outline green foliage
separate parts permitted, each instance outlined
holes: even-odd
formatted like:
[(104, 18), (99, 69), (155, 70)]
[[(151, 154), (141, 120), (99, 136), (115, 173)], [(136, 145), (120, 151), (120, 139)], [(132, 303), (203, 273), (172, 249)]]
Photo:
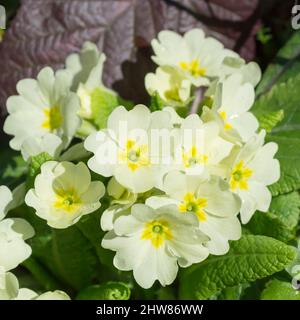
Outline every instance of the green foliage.
[(174, 286), (170, 286), (166, 287), (162, 287), (157, 290), (155, 297), (158, 300), (176, 300), (176, 295)]
[(67, 151), (62, 154), (59, 160), (62, 161), (71, 161), (76, 162), (86, 159), (92, 154), (84, 148), (84, 144), (85, 143), (81, 142), (70, 147)]
[(264, 235), (272, 237), (284, 242), (288, 242), (296, 237), (296, 231), (299, 219), (300, 211), (300, 197), (297, 192), (293, 192), (286, 195), (281, 195), (273, 198), (271, 205), (267, 213), (260, 212), (256, 212), (249, 223), (245, 226), (250, 232), (257, 235)]
[(190, 267), (184, 272), (181, 278), (180, 295), (182, 299), (207, 299), (224, 288), (231, 287), (256, 280), (273, 274), (285, 268), (295, 257), (295, 250), (291, 247), (275, 239), (263, 236), (247, 235), (249, 236), (243, 236), (240, 240), (231, 242), (229, 251), (226, 255), (220, 256), (211, 256), (201, 263)]
[(247, 284), (248, 285), (244, 285), (245, 287), (243, 291), (240, 299), (243, 300), (260, 300), (261, 292), (264, 290), (266, 282), (267, 282), (269, 277), (265, 278), (263, 278)]
[(213, 108), (212, 107), (214, 103), (214, 99), (210, 96), (205, 96), (201, 102), (199, 106), (199, 109), (198, 114), (201, 115), (200, 110), (202, 113), (202, 108), (205, 106), (209, 108)]
[(35, 258), (31, 256), (25, 261), (22, 264), (27, 270), (31, 272), (31, 273), (34, 277), (43, 287), (43, 289), (48, 290), (46, 291), (51, 291), (63, 288), (63, 286), (51, 275), (48, 272)]
[(284, 112), (283, 110), (279, 110), (277, 111), (266, 113), (258, 114), (257, 117), (258, 120), (260, 125), (260, 129), (262, 129), (266, 130), (267, 133), (271, 132), (274, 127), (275, 127), (283, 120), (284, 116)]
[(268, 43), (272, 38), (271, 29), (267, 27), (261, 27), (257, 33), (257, 40), (263, 44), (264, 45)]
[(279, 148), (276, 157), (280, 162), (281, 174), (279, 181), (272, 185), (269, 188), (274, 196), (291, 192), (300, 189), (300, 139), (296, 138), (292, 138), (275, 136), (271, 136), (266, 139), (277, 143)]
[(79, 300), (128, 300), (130, 297), (130, 290), (128, 286), (124, 283), (120, 282), (109, 282), (100, 285), (96, 285), (90, 286), (80, 291), (76, 299)]
[(269, 212), (276, 216), (279, 220), (289, 228), (292, 229), (296, 227), (299, 219), (300, 211), (300, 197), (298, 192), (293, 192), (289, 194), (276, 197), (273, 198), (271, 205), (269, 209)]
[[(77, 224), (78, 228), (82, 233), (90, 242), (93, 246), (100, 262), (103, 265), (102, 268), (107, 267), (114, 268), (112, 263), (114, 254), (111, 250), (109, 250), (102, 248), (101, 243), (103, 237), (105, 233), (101, 230), (100, 225), (100, 218), (102, 211), (98, 210), (98, 211), (93, 213), (93, 215), (88, 215), (83, 217)], [(110, 271), (106, 271), (106, 273), (108, 272)]]
[(135, 105), (132, 101), (128, 100), (125, 99), (120, 96), (118, 96), (118, 105), (120, 105), (124, 106), (127, 110), (131, 110), (134, 106)]
[(280, 49), (273, 63), (271, 63), (265, 72), (259, 85), (258, 84), (257, 93), (259, 95), (271, 89), (276, 82), (277, 84), (285, 82), (289, 79), (299, 74), (300, 70), (300, 31), (296, 31), (292, 36), (288, 42)]
[(105, 128), (108, 117), (112, 111), (117, 105), (118, 107), (118, 100), (117, 95), (110, 91), (99, 87), (94, 90), (91, 95), (91, 102), (93, 118), (95, 123), (99, 129)]
[(44, 152), (36, 156), (31, 157), (30, 159), (28, 171), (27, 184), (28, 188), (32, 187), (34, 184), (35, 177), (40, 173), (40, 171), (42, 164), (48, 161), (53, 160), (53, 157), (48, 154), (47, 152)]
[[(104, 87), (99, 87), (94, 89), (91, 95), (92, 123), (99, 129), (106, 128), (108, 118), (112, 111), (118, 106), (123, 105), (126, 109), (130, 109), (133, 107), (133, 103), (124, 99), (119, 96), (114, 92)], [(79, 134), (84, 136), (90, 130), (92, 125), (85, 121), (84, 122), (84, 127), (81, 127)]]
[[(260, 125), (267, 130), (270, 134), (267, 138), (267, 140), (276, 142), (279, 146), (279, 150), (275, 157), (279, 159), (281, 167), (281, 175), (280, 180), (271, 187), (272, 194), (275, 195), (291, 192), (300, 188), (300, 129), (299, 125), (300, 121), (300, 97), (299, 93), (300, 79), (300, 75), (289, 80), (288, 82), (275, 85), (270, 92), (260, 97), (256, 102), (253, 108), (253, 112), (260, 121)], [(283, 112), (284, 116), (282, 120)]]
[(217, 299), (220, 300), (240, 300), (245, 285), (239, 285), (232, 287), (228, 287), (224, 289), (217, 295)]
[[(300, 74), (298, 77), (292, 78), (285, 83), (276, 84), (272, 89), (272, 90), (258, 99), (251, 110), (259, 119), (263, 118), (268, 117), (269, 113), (279, 112), (282, 110), (284, 111), (284, 117), (280, 123), (271, 131), (271, 135), (298, 138), (300, 137), (300, 129), (299, 125), (300, 121), (300, 97), (299, 93), (300, 81)], [(280, 118), (280, 112), (279, 115), (276, 116)]]
[(263, 300), (300, 300), (300, 291), (293, 288), (291, 282), (279, 281), (281, 280), (274, 279), (267, 283), (267, 285), (263, 292), (262, 291), (261, 298)]
[(164, 101), (161, 98), (157, 92), (155, 92), (151, 97), (150, 105), (150, 109), (152, 112), (155, 111), (161, 110), (165, 105)]
[(76, 226), (73, 226), (63, 230), (52, 229), (51, 251), (53, 259), (51, 264), (56, 270), (63, 281), (73, 288), (77, 290), (91, 283), (93, 278), (96, 277), (97, 272), (100, 270), (98, 260), (96, 256), (92, 244), (83, 235)]
[(106, 128), (106, 125), (108, 117), (115, 107), (117, 107), (119, 104), (118, 96), (113, 92), (103, 87), (97, 87), (91, 94), (91, 102), (92, 114), (93, 120), (98, 129), (101, 129)]
[(82, 122), (80, 128), (77, 130), (76, 135), (78, 137), (84, 139), (90, 134), (94, 132), (96, 129), (96, 127), (90, 121), (82, 119)]
[[(271, 276), (283, 270), (292, 263), (296, 254), (295, 249), (286, 244), (296, 239), (300, 213), (300, 197), (298, 191), (300, 187), (300, 99), (299, 91), (300, 81), (300, 39), (300, 32), (296, 32), (286, 46), (279, 51), (274, 63), (267, 69), (257, 90), (258, 98), (252, 110), (259, 121), (261, 129), (265, 129), (268, 133), (266, 141), (275, 141), (279, 147), (276, 157), (281, 163), (281, 179), (270, 187), (273, 197), (272, 203), (267, 213), (257, 212), (245, 227), (245, 234), (240, 240), (231, 242), (229, 253), (221, 256), (211, 256), (204, 261), (181, 271), (179, 285), (179, 297), (185, 299), (206, 299), (235, 300), (251, 297), (266, 299), (280, 299), (299, 300), (299, 292), (293, 289), (288, 281), (278, 280)], [(24, 205), (13, 209), (12, 213), (29, 220), (37, 235), (28, 241), (33, 250), (33, 255), (22, 264), (45, 290), (61, 289), (81, 300), (128, 300), (131, 296), (144, 298), (173, 299), (177, 297), (177, 282), (166, 288), (159, 288), (158, 284), (149, 290), (145, 290), (133, 284), (131, 276), (114, 268), (112, 263), (114, 252), (102, 248), (101, 243), (104, 233), (100, 228), (100, 217), (107, 205), (103, 197), (101, 210), (82, 217), (75, 225), (63, 230), (50, 228), (45, 221), (37, 217), (33, 211)], [(14, 152), (5, 150), (1, 155), (0, 164), (0, 172), (1, 184), (12, 186), (27, 175), (27, 187), (32, 187), (36, 176), (40, 173), (41, 164), (53, 159), (49, 154), (43, 153), (30, 159), (28, 164), (23, 161), (22, 157)], [(123, 105), (130, 110), (133, 104), (121, 99), (115, 92), (100, 86), (91, 93), (92, 120), (85, 121), (79, 133), (83, 137), (96, 128), (101, 129), (106, 128), (108, 117), (117, 106)], [(89, 157), (81, 142), (64, 153), (60, 160), (78, 161)], [(150, 111), (161, 110), (165, 104), (156, 92), (151, 98)], [(267, 43), (270, 37), (267, 29), (262, 29), (257, 36), (262, 43)], [(202, 105), (212, 106), (212, 98), (207, 96)], [(188, 112), (185, 107), (178, 112)]]
[[(65, 285), (59, 289), (66, 288), (69, 290), (78, 290), (92, 283), (92, 280), (97, 277), (101, 267), (97, 256), (91, 243), (81, 232), (76, 225), (70, 227), (66, 229), (54, 229), (49, 227), (45, 221), (36, 216), (32, 209), (24, 206), (21, 210), (23, 216), (33, 227), (36, 233), (34, 237), (28, 241), (33, 251), (32, 257), (44, 267), (46, 272), (51, 276), (57, 279), (58, 282)], [(41, 281), (41, 284), (45, 287), (49, 284), (44, 281), (42, 277), (36, 275), (37, 280)]]
[(0, 155), (0, 184), (5, 185), (12, 189), (18, 185), (22, 178), (26, 176), (27, 170), (27, 164), (23, 159), (20, 154), (10, 149), (6, 149), (1, 150)]

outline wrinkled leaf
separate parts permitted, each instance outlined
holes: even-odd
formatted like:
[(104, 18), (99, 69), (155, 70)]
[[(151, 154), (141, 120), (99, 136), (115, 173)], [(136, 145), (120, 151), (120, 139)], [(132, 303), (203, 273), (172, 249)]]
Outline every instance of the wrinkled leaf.
[(273, 128), (275, 128), (284, 118), (284, 112), (282, 109), (277, 111), (266, 113), (258, 114), (257, 118), (259, 122), (259, 129), (263, 129), (266, 130), (267, 133), (271, 132)]
[[(273, 195), (287, 193), (300, 188), (300, 125), (300, 97), (299, 93), (300, 79), (299, 75), (284, 83), (280, 83), (275, 85), (270, 92), (260, 97), (256, 102), (252, 110), (258, 119), (269, 119), (266, 129), (270, 129), (269, 124), (277, 124), (270, 132), (266, 140), (278, 142), (279, 150), (275, 157), (279, 159), (281, 168), (281, 176), (279, 181), (270, 187)], [(275, 122), (270, 119), (270, 115), (276, 115), (277, 112), (277, 119), (275, 119)], [(284, 116), (282, 120), (281, 119), (281, 112), (283, 112)], [(276, 120), (281, 120), (280, 123)]]
[(288, 82), (279, 84), (274, 86), (270, 92), (260, 97), (255, 103), (255, 104), (251, 110), (258, 118), (263, 117), (269, 116), (270, 113), (277, 112), (283, 110), (284, 114), (284, 118), (279, 123), (276, 127), (271, 130), (271, 135), (299, 138), (300, 136), (300, 97), (299, 93), (300, 81), (300, 76), (294, 77), (296, 78), (291, 78)]
[(248, 235), (249, 236), (243, 236), (240, 240), (231, 242), (231, 247), (228, 253), (222, 256), (211, 256), (201, 263), (190, 267), (184, 272), (181, 279), (180, 296), (184, 299), (205, 299), (210, 297), (214, 294), (226, 287), (232, 287), (241, 284), (257, 280), (273, 274), (281, 270), (293, 260), (295, 256), (295, 250), (291, 247), (279, 241), (269, 237)]
[(28, 172), (27, 182), (27, 186), (28, 188), (33, 187), (36, 176), (40, 173), (42, 164), (48, 161), (54, 160), (53, 159), (52, 155), (51, 157), (47, 152), (42, 152), (42, 153), (36, 156), (31, 157), (30, 160)]
[(277, 142), (279, 148), (277, 154), (276, 152), (276, 157), (280, 162), (281, 175), (279, 181), (269, 187), (271, 191), (273, 196), (274, 196), (291, 192), (300, 188), (300, 139), (296, 138), (290, 138), (275, 136), (267, 137), (269, 141)]
[(14, 94), (17, 81), (26, 77), (35, 77), (42, 67), (49, 65), (56, 69), (61, 68), (68, 54), (79, 51), (84, 42), (88, 40), (97, 44), (100, 50), (104, 51), (107, 57), (104, 69), (104, 82), (108, 87), (113, 88), (124, 98), (140, 103), (148, 99), (144, 86), (144, 77), (147, 72), (154, 70), (154, 64), (150, 61), (151, 52), (149, 44), (159, 31), (165, 29), (171, 29), (182, 33), (197, 26), (203, 27), (208, 34), (214, 36), (223, 42), (225, 46), (240, 52), (243, 57), (250, 59), (254, 57), (255, 37), (260, 18), (264, 12), (274, 5), (275, 1), (262, 2), (258, 0), (250, 1), (232, 1), (226, 2), (218, 0), (207, 1), (203, 0), (168, 1), (160, 0), (153, 1), (149, 0), (126, 1), (86, 0), (79, 1), (67, 0), (63, 1), (47, 0), (23, 0), (17, 15), (0, 46), (0, 71), (0, 104), (5, 112), (4, 105), (8, 96)]
[(256, 212), (250, 221), (245, 227), (254, 234), (264, 235), (268, 236), (273, 237), (281, 241), (287, 242), (296, 237), (296, 230), (299, 219), (300, 213), (300, 197), (297, 192), (293, 192), (288, 194), (278, 196), (273, 198), (271, 205), (267, 213), (260, 212)]

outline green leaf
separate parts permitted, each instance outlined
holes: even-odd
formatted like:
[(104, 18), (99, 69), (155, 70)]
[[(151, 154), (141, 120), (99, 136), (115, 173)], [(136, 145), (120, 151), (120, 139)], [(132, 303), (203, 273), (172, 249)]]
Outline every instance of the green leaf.
[(297, 192), (293, 192), (288, 194), (278, 196), (273, 198), (271, 205), (267, 213), (260, 212), (256, 212), (248, 224), (246, 225), (247, 229), (251, 231), (251, 233), (258, 235), (264, 235), (272, 237), (284, 242), (288, 242), (296, 237), (296, 230), (299, 218), (300, 212), (300, 197)]
[[(281, 176), (279, 181), (270, 187), (272, 194), (275, 195), (291, 192), (300, 188), (300, 113), (300, 97), (299, 93), (300, 81), (300, 74), (284, 83), (281, 83), (274, 86), (270, 92), (260, 97), (256, 102), (252, 110), (256, 117), (262, 121), (260, 126), (265, 126), (270, 133), (266, 140), (278, 142), (279, 150), (276, 156), (280, 161), (281, 171)], [(276, 120), (280, 120), (282, 111), (284, 112), (284, 116), (280, 123)], [(271, 125), (278, 124), (270, 130), (269, 121)], [(266, 125), (266, 119), (268, 120)], [(270, 114), (272, 119), (270, 119)]]
[(212, 96), (204, 96), (203, 100), (200, 103), (198, 111), (198, 113), (201, 117), (202, 112), (202, 108), (205, 106), (209, 108), (212, 108), (214, 103), (214, 98), (213, 100)]
[(97, 130), (94, 124), (93, 125), (90, 121), (82, 119), (81, 125), (79, 129), (77, 130), (76, 135), (78, 137), (82, 139), (84, 139), (92, 133), (96, 131)]
[(79, 300), (129, 300), (130, 296), (130, 290), (128, 286), (124, 283), (120, 282), (107, 282), (107, 283), (100, 285), (96, 285), (90, 286), (82, 290), (78, 295), (76, 299)]
[(269, 209), (269, 212), (276, 216), (279, 220), (289, 228), (292, 229), (296, 227), (299, 219), (300, 211), (300, 196), (298, 192), (293, 192), (285, 195), (281, 195), (272, 199), (272, 201), (271, 205)]
[(53, 157), (51, 156), (46, 152), (42, 152), (42, 153), (36, 156), (31, 157), (30, 160), (28, 172), (27, 183), (28, 188), (32, 187), (34, 184), (35, 177), (40, 173), (40, 169), (43, 163), (53, 160)]
[(288, 81), (274, 86), (270, 92), (260, 97), (255, 103), (251, 110), (258, 119), (268, 119), (271, 112), (272, 117), (279, 118), (274, 120), (280, 120), (282, 110), (284, 113), (284, 117), (276, 127), (271, 130), (271, 135), (299, 138), (300, 136), (300, 97), (299, 93), (300, 81), (300, 74), (296, 77), (292, 78)]
[(119, 96), (118, 97), (118, 105), (124, 106), (127, 110), (131, 110), (134, 106), (135, 104), (131, 101), (125, 99)]
[[(50, 227), (46, 223), (46, 221), (36, 216), (33, 209), (24, 205), (20, 207), (13, 211), (14, 216), (21, 217), (25, 219), (31, 224), (35, 231), (35, 236), (27, 241), (32, 249), (32, 254), (30, 259), (34, 259), (35, 262), (40, 265), (49, 276), (59, 282), (58, 278), (63, 282), (60, 276), (58, 271), (55, 267), (53, 262), (52, 243), (52, 232)], [(48, 283), (44, 281), (40, 275), (37, 275), (36, 266), (31, 265), (30, 263), (25, 266), (35, 277), (45, 289), (48, 287)]]
[(43, 287), (46, 291), (51, 291), (55, 290), (62, 289), (62, 285), (51, 275), (48, 272), (35, 258), (31, 256), (31, 257), (26, 260), (22, 264), (35, 278)]
[(25, 218), (33, 227), (36, 233), (34, 237), (28, 241), (33, 251), (32, 256), (44, 267), (46, 271), (69, 289), (78, 290), (91, 284), (93, 279), (96, 278), (101, 271), (99, 262), (93, 246), (90, 242), (75, 225), (65, 229), (54, 229), (49, 227), (45, 221), (36, 216), (33, 209), (24, 206), (19, 209), (23, 218)]
[(275, 60), (269, 65), (264, 74), (260, 83), (257, 88), (257, 95), (260, 95), (269, 90), (270, 90), (275, 83), (280, 83), (284, 82), (288, 79), (297, 75), (300, 71), (300, 31), (296, 31), (285, 45), (285, 46), (281, 48), (276, 56)]
[(300, 291), (293, 288), (291, 282), (279, 281), (281, 280), (274, 279), (267, 283), (266, 287), (262, 293), (261, 295), (261, 299), (264, 300), (300, 300)]
[(157, 92), (155, 92), (151, 97), (150, 105), (150, 109), (152, 112), (160, 110), (162, 110), (162, 109), (165, 105), (164, 101), (161, 98)]
[(62, 161), (79, 161), (87, 158), (90, 157), (91, 153), (84, 148), (84, 143), (82, 142), (80, 143), (78, 143), (70, 147), (67, 151), (62, 154), (59, 160)]
[(52, 266), (48, 265), (48, 267), (52, 267), (63, 281), (73, 288), (78, 290), (90, 284), (100, 270), (100, 266), (92, 245), (82, 234), (75, 225), (64, 230), (52, 229), (52, 237), (51, 246), (52, 260), (51, 262)]
[(53, 158), (53, 157), (48, 154), (47, 152), (44, 152), (40, 154), (31, 158), (29, 169), (29, 172), (28, 172), (30, 176), (35, 176), (40, 170), (41, 165), (46, 162), (54, 159)]
[(155, 299), (156, 298), (158, 300), (176, 300), (176, 286), (169, 286), (167, 287), (161, 287), (157, 290)]
[(20, 155), (16, 152), (10, 149), (6, 149), (0, 151), (0, 184), (8, 186), (12, 189), (18, 185), (21, 180), (21, 178), (25, 176), (27, 172), (27, 164)]
[(266, 45), (272, 39), (272, 35), (271, 30), (269, 27), (262, 27), (258, 30), (257, 35), (256, 39), (264, 45)]
[(241, 295), (242, 295), (244, 288), (245, 285), (239, 285), (232, 287), (228, 287), (222, 290), (218, 296), (217, 297), (218, 300), (240, 300)]
[(268, 276), (267, 278), (263, 278), (247, 284), (248, 285), (243, 285), (245, 286), (244, 291), (243, 291), (241, 296), (241, 300), (260, 300), (261, 294), (261, 293), (265, 287), (266, 282), (268, 281)]
[(275, 239), (263, 236), (247, 235), (249, 236), (243, 236), (240, 240), (231, 242), (229, 251), (226, 255), (220, 256), (211, 256), (200, 264), (194, 265), (185, 270), (181, 278), (180, 297), (184, 299), (205, 299), (210, 297), (226, 287), (231, 287), (256, 280), (273, 274), (285, 268), (295, 257), (295, 250), (291, 247)]
[(82, 233), (90, 242), (93, 246), (101, 264), (109, 267), (115, 270), (113, 267), (113, 259), (114, 253), (113, 251), (102, 248), (101, 243), (103, 237), (105, 233), (101, 230), (100, 225), (100, 218), (102, 213), (101, 209), (91, 215), (87, 215), (81, 218), (81, 219), (76, 225), (77, 227)]
[(119, 105), (119, 103), (118, 96), (113, 92), (103, 87), (97, 87), (91, 94), (91, 102), (92, 114), (94, 121), (99, 130), (100, 129), (106, 128), (107, 120), (110, 114), (113, 110), (113, 109)]
[(247, 226), (247, 227), (253, 234), (258, 235), (264, 235), (272, 237), (284, 242), (288, 242), (295, 237), (295, 231), (288, 228), (275, 216), (269, 213), (256, 212), (255, 214)]
[(300, 188), (300, 139), (296, 138), (290, 138), (278, 136), (269, 136), (266, 141), (273, 141), (277, 143), (279, 148), (276, 154), (276, 158), (280, 161), (280, 169), (281, 173), (279, 181), (269, 187), (270, 191), (271, 191), (273, 196), (288, 193), (296, 190)]
[(277, 111), (262, 114), (258, 114), (257, 117), (258, 120), (260, 125), (260, 129), (264, 129), (268, 133), (282, 121), (284, 117), (284, 112), (282, 109)]

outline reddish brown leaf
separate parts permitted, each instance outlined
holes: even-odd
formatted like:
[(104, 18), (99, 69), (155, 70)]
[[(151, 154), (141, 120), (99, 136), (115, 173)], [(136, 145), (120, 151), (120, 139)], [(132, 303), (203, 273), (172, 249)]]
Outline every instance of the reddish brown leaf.
[(107, 55), (107, 60), (104, 71), (104, 82), (109, 86), (117, 90), (124, 98), (131, 99), (137, 102), (144, 102), (147, 98), (144, 87), (144, 75), (155, 67), (150, 59), (151, 51), (149, 44), (159, 31), (165, 29), (173, 29), (181, 33), (198, 26), (204, 28), (207, 33), (219, 39), (228, 47), (238, 50), (242, 56), (248, 59), (253, 57), (255, 50), (255, 42), (254, 35), (256, 31), (261, 13), (260, 0), (225, 1), (221, 0), (187, 0), (183, 1), (157, 0), (23, 0), (17, 15), (0, 46), (0, 104), (4, 113), (6, 100), (9, 95), (14, 94), (17, 81), (25, 77), (35, 77), (38, 71), (45, 65), (49, 65), (56, 69), (62, 67), (65, 59), (68, 54), (79, 51), (85, 40), (94, 41)]

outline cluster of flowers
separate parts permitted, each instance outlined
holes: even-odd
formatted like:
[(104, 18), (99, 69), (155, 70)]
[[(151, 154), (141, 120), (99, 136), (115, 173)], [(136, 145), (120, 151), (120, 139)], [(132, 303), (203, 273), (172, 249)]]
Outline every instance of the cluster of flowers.
[[(92, 213), (100, 207), (100, 199), (105, 195), (111, 203), (101, 216), (101, 228), (107, 232), (102, 242), (102, 247), (116, 251), (113, 263), (117, 269), (127, 271), (132, 270), (136, 282), (144, 288), (150, 288), (157, 279), (164, 286), (170, 284), (175, 280), (179, 267), (186, 267), (204, 260), (211, 254), (223, 256), (229, 249), (229, 240), (238, 240), (241, 235), (241, 223), (247, 223), (256, 210), (267, 211), (271, 201), (271, 194), (267, 187), (278, 180), (280, 173), (279, 163), (274, 157), (278, 147), (274, 142), (264, 144), (265, 131), (258, 132), (258, 122), (250, 110), (255, 98), (254, 88), (261, 78), (261, 71), (254, 61), (247, 64), (234, 52), (224, 48), (219, 41), (205, 36), (202, 30), (194, 29), (181, 36), (171, 31), (162, 31), (151, 44), (155, 54), (152, 58), (159, 66), (155, 73), (146, 74), (145, 85), (148, 92), (160, 105), (160, 110), (151, 112), (145, 105), (138, 105), (128, 110), (123, 106), (116, 106), (109, 115), (105, 127), (100, 127), (94, 119), (107, 112), (100, 102), (99, 96), (117, 97), (116, 93), (105, 87), (101, 80), (105, 56), (91, 43), (86, 43), (80, 53), (69, 56), (66, 61), (66, 68), (55, 73), (49, 68), (44, 68), (35, 79), (24, 79), (17, 84), (18, 95), (8, 98), (7, 105), (9, 114), (4, 126), (5, 132), (15, 137), (9, 143), (13, 149), (20, 150), (25, 160), (29, 161), (34, 156), (45, 153), (52, 159), (43, 164), (32, 189), (26, 191), (25, 201), (27, 205), (34, 208), (37, 215), (54, 228), (66, 228), (77, 222), (82, 215)], [(106, 186), (100, 181), (91, 181), (90, 170), (109, 179)], [(83, 141), (70, 147), (73, 137), (80, 137)], [(78, 161), (89, 157), (87, 163)]]

